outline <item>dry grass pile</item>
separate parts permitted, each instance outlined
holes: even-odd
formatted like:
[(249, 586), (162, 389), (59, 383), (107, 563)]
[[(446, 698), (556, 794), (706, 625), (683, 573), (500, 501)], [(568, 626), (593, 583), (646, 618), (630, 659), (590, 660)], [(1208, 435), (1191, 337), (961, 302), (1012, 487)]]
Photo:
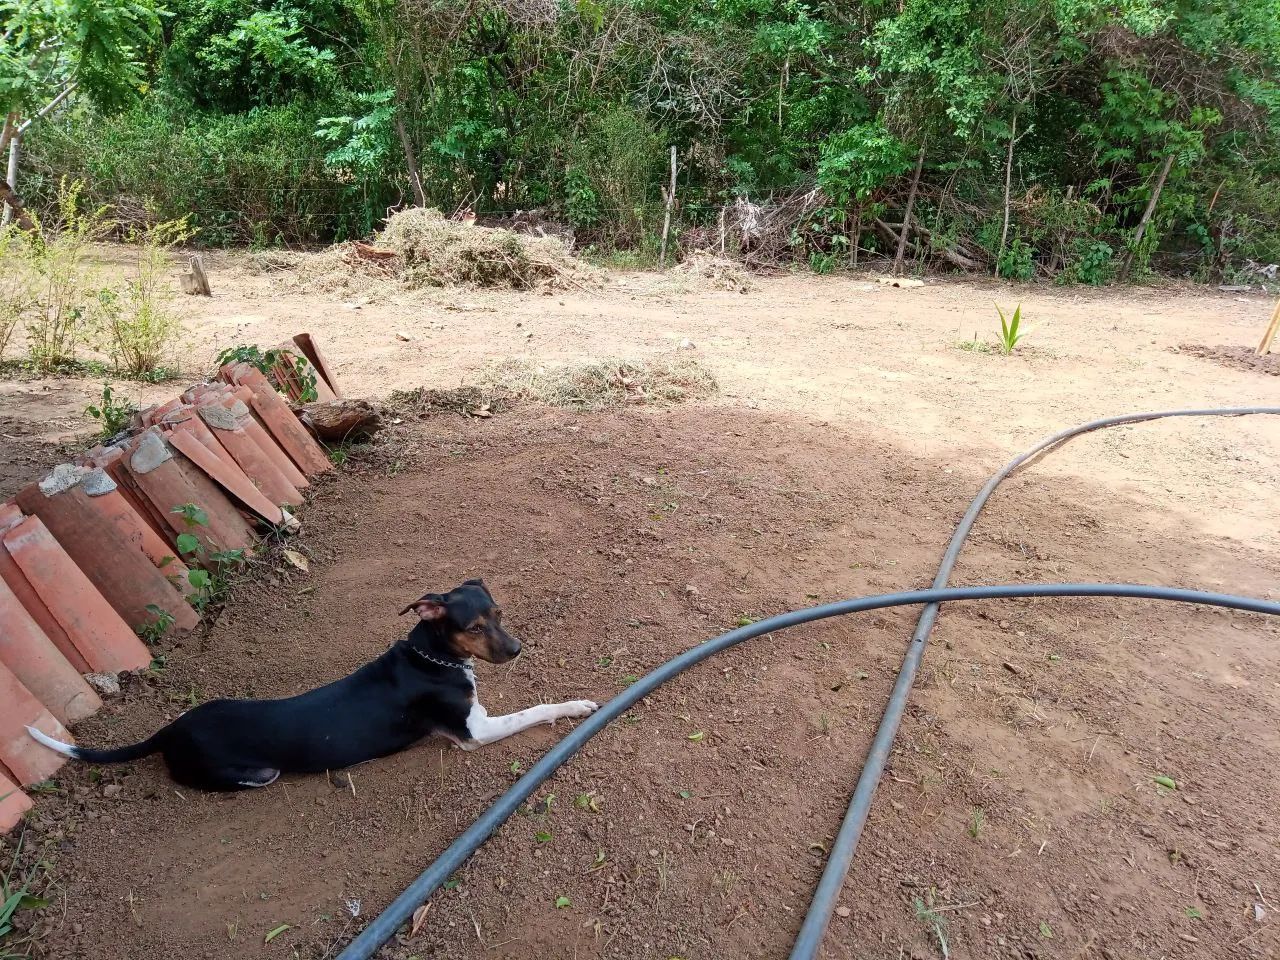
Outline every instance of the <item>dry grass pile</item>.
[(306, 254), (285, 250), (256, 250), (246, 253), (242, 260), (243, 267), (246, 272), (253, 275), (259, 275), (283, 272), (295, 269), (306, 259)]
[(550, 366), (519, 360), (503, 361), (490, 370), (485, 378), (487, 384), (515, 398), (575, 409), (596, 409), (625, 404), (671, 404), (710, 396), (718, 390), (718, 385), (711, 373), (695, 358), (676, 355), (655, 357), (644, 361), (607, 360), (593, 363)]
[(403, 416), (424, 417), (439, 413), (453, 413), (484, 418), (504, 410), (509, 401), (504, 390), (488, 387), (465, 386), (447, 390), (431, 389), (422, 387), (407, 391), (393, 391), (388, 398), (388, 407)]
[(444, 412), (482, 418), (503, 412), (518, 402), (530, 402), (571, 409), (595, 410), (622, 405), (668, 405), (714, 395), (719, 387), (711, 373), (695, 358), (675, 355), (656, 357), (646, 361), (607, 360), (591, 363), (550, 366), (523, 360), (504, 360), (488, 369), (481, 384), (444, 390), (422, 388), (393, 392), (388, 399), (388, 407), (404, 417), (425, 417)]
[(359, 292), (389, 281), (410, 290), (431, 287), (510, 288), (515, 290), (585, 288), (594, 283), (594, 274), (571, 256), (564, 243), (553, 237), (521, 235), (505, 229), (483, 227), (452, 221), (434, 209), (413, 208), (393, 215), (372, 244), (358, 242), (343, 244), (308, 258), (303, 267), (304, 276), (319, 289)]
[(694, 250), (686, 256), (684, 260), (671, 269), (677, 276), (694, 281), (697, 285), (714, 289), (746, 294), (755, 288), (754, 282), (748, 274), (737, 261), (711, 253), (705, 250)]

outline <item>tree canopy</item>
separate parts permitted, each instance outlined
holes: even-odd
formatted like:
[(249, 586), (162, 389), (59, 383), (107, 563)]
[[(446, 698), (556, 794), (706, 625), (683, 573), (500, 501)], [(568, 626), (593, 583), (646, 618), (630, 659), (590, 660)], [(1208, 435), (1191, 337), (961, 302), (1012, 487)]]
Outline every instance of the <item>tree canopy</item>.
[[(797, 221), (792, 251), (817, 265), (890, 243), (906, 229), (918, 255), (1022, 278), (1043, 274), (1098, 283), (1131, 266), (1219, 276), (1255, 260), (1280, 260), (1280, 120), (1280, 2), (1274, 0), (626, 0), (173, 0), (163, 11), (142, 0), (0, 0), (6, 40), (0, 63), (0, 97), (28, 112), (71, 81), (88, 97), (35, 145), (46, 184), (61, 172), (84, 174), (98, 200), (123, 195), (195, 217), (208, 239), (299, 242), (362, 232), (396, 203), (473, 204), (480, 212), (544, 206), (600, 245), (644, 247), (653, 233), (670, 144), (678, 148), (681, 229), (707, 228), (722, 205), (741, 195), (757, 201), (818, 189), (820, 200)], [(159, 148), (174, 160), (170, 171), (143, 175)], [(914, 210), (904, 211), (921, 155)]]

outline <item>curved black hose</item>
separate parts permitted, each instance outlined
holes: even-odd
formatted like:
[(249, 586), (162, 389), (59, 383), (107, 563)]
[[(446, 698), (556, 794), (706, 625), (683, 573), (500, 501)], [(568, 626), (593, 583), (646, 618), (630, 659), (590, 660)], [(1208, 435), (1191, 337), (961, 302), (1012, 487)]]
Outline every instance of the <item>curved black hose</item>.
[[(790, 960), (811, 960), (815, 957), (838, 898), (870, 810), (871, 802), (889, 757), (928, 639), (938, 618), (939, 604), (933, 601), (924, 607), (850, 804), (790, 956)], [(998, 485), (1016, 470), (1054, 448), (1083, 434), (1112, 426), (1177, 417), (1271, 415), (1280, 414), (1278, 407), (1194, 409), (1127, 414), (1092, 421), (1051, 435), (1008, 462), (1001, 470), (991, 477), (972, 502), (953, 534), (932, 585), (936, 589), (946, 586), (965, 541), (981, 510)]]
[(683, 652), (652, 671), (607, 703), (558, 743), (536, 763), (442, 853), (401, 895), (365, 928), (340, 954), (338, 960), (368, 960), (412, 915), (415, 909), (484, 843), (536, 789), (592, 737), (665, 682), (724, 649), (763, 634), (822, 619), (895, 606), (969, 600), (1040, 597), (1120, 597), (1190, 602), (1280, 616), (1280, 602), (1159, 586), (1096, 584), (1048, 584), (967, 587), (921, 590), (852, 599), (781, 614), (735, 630)]

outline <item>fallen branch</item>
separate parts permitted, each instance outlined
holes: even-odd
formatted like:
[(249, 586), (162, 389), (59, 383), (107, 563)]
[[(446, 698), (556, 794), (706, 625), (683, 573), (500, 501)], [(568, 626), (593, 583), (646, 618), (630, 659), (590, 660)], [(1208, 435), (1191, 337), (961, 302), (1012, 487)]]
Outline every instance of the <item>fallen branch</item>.
[[(913, 219), (910, 231), (918, 234), (925, 243), (932, 254), (958, 268), (967, 271), (979, 271), (983, 269), (983, 265), (974, 252), (967, 249), (960, 250), (933, 244), (933, 233)], [(873, 222), (877, 232), (892, 242), (899, 242), (901, 225), (892, 225), (877, 217)]]

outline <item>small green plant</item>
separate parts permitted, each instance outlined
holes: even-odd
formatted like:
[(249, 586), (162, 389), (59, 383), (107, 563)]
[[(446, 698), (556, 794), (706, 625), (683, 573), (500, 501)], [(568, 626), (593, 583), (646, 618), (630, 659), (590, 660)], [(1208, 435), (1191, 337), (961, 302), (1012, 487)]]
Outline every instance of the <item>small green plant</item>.
[(839, 263), (839, 256), (834, 253), (826, 253), (815, 251), (810, 254), (809, 265), (812, 272), (818, 275), (828, 275), (834, 272)]
[(946, 937), (947, 920), (941, 914), (933, 910), (921, 899), (917, 897), (913, 900), (917, 921), (923, 926), (935, 937), (944, 958), (949, 958), (949, 944)]
[(1001, 253), (998, 262), (997, 277), (1025, 282), (1033, 279), (1035, 272), (1034, 248), (1025, 242), (1019, 234)]
[[(278, 381), (274, 368), (278, 365), (287, 366), (285, 352), (274, 348), (264, 351), (255, 345), (240, 345), (223, 351), (217, 356), (216, 367), (237, 363), (248, 363), (263, 373), (279, 392), (286, 392)], [(317, 372), (302, 355), (289, 352), (288, 356), (291, 360), (301, 382), (300, 402), (305, 403), (317, 400)]]
[(956, 346), (960, 349), (968, 352), (990, 354), (997, 352), (998, 348), (994, 345), (987, 341), (979, 338), (976, 331), (972, 339), (958, 342)]
[(128, 427), (133, 414), (138, 411), (138, 406), (128, 398), (121, 399), (109, 381), (103, 381), (102, 400), (85, 408), (86, 415), (101, 422), (100, 434), (103, 439), (110, 439)]
[(982, 808), (976, 806), (971, 812), (968, 828), (968, 832), (971, 837), (976, 840), (980, 839), (981, 833), (985, 823), (985, 814)]
[[(229, 587), (231, 574), (245, 563), (244, 549), (209, 550), (193, 532), (179, 534), (175, 539), (176, 546), (182, 555), (201, 564), (202, 568), (191, 567), (187, 575), (187, 581), (196, 592), (189, 600), (202, 617), (207, 615), (211, 608), (221, 600)], [(186, 503), (173, 508), (171, 512), (182, 516), (185, 524), (191, 528), (208, 526), (207, 512), (194, 503)]]
[[(19, 837), (15, 847), (13, 857), (6, 871), (0, 878), (0, 949), (4, 950), (3, 956), (7, 958), (26, 955), (8, 951), (20, 946), (9, 939), (14, 930), (13, 919), (21, 911), (42, 909), (48, 905), (46, 900), (32, 893), (31, 889), (47, 868), (44, 862), (40, 861), (25, 869), (19, 867), (25, 839), (25, 830)], [(10, 794), (0, 794), (0, 801)]]
[(1026, 336), (1026, 331), (1021, 330), (1021, 304), (1017, 306), (1011, 318), (1007, 318), (1002, 308), (996, 303), (996, 308), (1000, 318), (1001, 328), (999, 345), (1002, 352), (1005, 356), (1010, 356), (1021, 340)]
[(154, 645), (160, 641), (175, 622), (174, 615), (155, 604), (147, 604), (145, 610), (154, 618), (151, 622), (137, 626), (136, 631), (140, 638), (150, 645)]
[(1094, 286), (1100, 286), (1110, 280), (1114, 272), (1114, 251), (1110, 245), (1099, 240), (1081, 241), (1077, 248), (1077, 258), (1062, 275), (1068, 283), (1072, 281)]
[(558, 896), (555, 902), (555, 907), (558, 909), (563, 909), (572, 905), (569, 896)]
[(1048, 923), (1044, 921), (1040, 921), (1039, 924), (1038, 931), (1041, 938), (1046, 939), (1053, 939), (1054, 935), (1052, 930)]

